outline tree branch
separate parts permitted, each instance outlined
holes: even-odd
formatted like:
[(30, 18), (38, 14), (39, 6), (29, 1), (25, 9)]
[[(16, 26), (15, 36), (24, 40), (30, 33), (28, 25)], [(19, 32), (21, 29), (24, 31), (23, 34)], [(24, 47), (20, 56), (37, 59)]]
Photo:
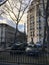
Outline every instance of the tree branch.
[(13, 16), (11, 16), (9, 11), (8, 10), (4, 8), (5, 12), (6, 10), (12, 20), (15, 21), (17, 21), (13, 18), (11, 17)]
[(21, 8), (22, 2), (20, 2), (20, 0), (19, 1), (20, 3), (20, 8), (18, 12), (18, 15), (17, 20), (19, 20), (19, 17), (21, 12)]
[(8, 2), (12, 10), (12, 11), (8, 8), (14, 15), (16, 18), (17, 20), (17, 17), (15, 13), (14, 14), (13, 9), (9, 1), (9, 0), (8, 1)]
[(19, 20), (20, 23), (21, 18), (22, 18), (25, 11), (29, 5), (31, 1), (32, 0), (29, 0), (29, 2), (27, 6), (25, 8)]
[(9, 0), (6, 0), (2, 3), (0, 3), (0, 7), (1, 6), (7, 2)]

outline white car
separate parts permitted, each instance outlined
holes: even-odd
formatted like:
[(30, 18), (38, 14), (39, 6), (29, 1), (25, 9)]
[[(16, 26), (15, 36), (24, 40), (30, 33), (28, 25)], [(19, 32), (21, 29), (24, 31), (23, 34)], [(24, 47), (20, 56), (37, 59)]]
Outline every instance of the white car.
[(26, 49), (26, 55), (35, 56), (39, 55), (40, 51), (36, 48), (31, 46), (28, 46)]

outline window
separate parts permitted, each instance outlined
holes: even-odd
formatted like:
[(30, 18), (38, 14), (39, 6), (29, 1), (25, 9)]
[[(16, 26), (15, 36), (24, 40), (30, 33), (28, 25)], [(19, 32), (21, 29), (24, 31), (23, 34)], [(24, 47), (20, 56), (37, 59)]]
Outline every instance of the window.
[(41, 29), (40, 25), (38, 28), (37, 26), (37, 29)]
[(36, 36), (34, 34), (34, 30), (33, 32), (33, 36)]
[(35, 6), (37, 7), (37, 12), (36, 16), (40, 15), (39, 14), (39, 5)]
[(33, 30), (35, 29), (34, 27)]
[(32, 32), (30, 32), (31, 37), (32, 36)]
[(40, 32), (36, 35), (38, 36), (42, 36), (42, 34)]
[(31, 2), (31, 7), (33, 4), (33, 2)]
[(38, 28), (41, 29), (41, 27)]
[(33, 21), (30, 21), (30, 23), (31, 25)]
[(41, 34), (38, 35), (41, 36)]
[(37, 35), (38, 37), (38, 34)]
[(34, 22), (34, 16), (30, 15), (30, 22)]
[(32, 27), (30, 27), (30, 30), (32, 30)]

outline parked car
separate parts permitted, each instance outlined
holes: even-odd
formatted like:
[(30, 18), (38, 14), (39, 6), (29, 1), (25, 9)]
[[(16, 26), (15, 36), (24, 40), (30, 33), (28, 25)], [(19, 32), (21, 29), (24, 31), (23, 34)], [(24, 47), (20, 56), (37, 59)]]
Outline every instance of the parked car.
[(10, 54), (20, 54), (24, 53), (25, 49), (27, 45), (27, 44), (22, 43), (18, 42), (14, 44), (13, 45), (11, 48)]
[(29, 45), (26, 49), (26, 55), (34, 56), (38, 56), (40, 53), (40, 52), (37, 48), (30, 46)]

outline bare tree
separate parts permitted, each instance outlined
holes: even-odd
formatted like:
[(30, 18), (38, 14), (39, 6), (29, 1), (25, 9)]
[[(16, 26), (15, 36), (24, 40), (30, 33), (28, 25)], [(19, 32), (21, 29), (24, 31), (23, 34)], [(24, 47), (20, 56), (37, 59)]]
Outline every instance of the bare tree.
[[(47, 37), (47, 43), (49, 43), (49, 31), (48, 20), (48, 14), (49, 16), (48, 10), (49, 4), (49, 0), (47, 0), (46, 4), (46, 8), (45, 5), (44, 0), (43, 1), (43, 6), (44, 16), (43, 16), (45, 20), (44, 31), (44, 33), (43, 44), (44, 45), (46, 37)], [(47, 30), (47, 35), (46, 33)]]
[(14, 44), (16, 41), (16, 37), (17, 33), (18, 25), (22, 18), (28, 7), (31, 1), (32, 0), (8, 0), (6, 4), (3, 6), (2, 11), (4, 11), (6, 15), (9, 15), (12, 20), (16, 23), (16, 29), (15, 33)]
[(48, 26), (49, 28), (48, 23), (48, 11), (49, 3), (48, 5), (49, 1), (49, 0), (47, 0), (46, 6), (45, 8), (44, 0), (43, 1), (43, 5), (44, 15), (45, 23), (44, 32), (44, 36), (43, 43), (45, 43), (46, 34), (46, 30), (48, 34)]
[(47, 41), (49, 47), (49, 25), (48, 24), (49, 20), (48, 22), (49, 14), (49, 0), (47, 0), (46, 11), (46, 25), (47, 37)]
[[(40, 20), (40, 16), (43, 17), (44, 21), (44, 31), (43, 44), (43, 50), (45, 50), (44, 46), (46, 37), (47, 37), (47, 43), (49, 43), (49, 32), (48, 19), (49, 14), (48, 10), (49, 4), (49, 0), (45, 1), (46, 0), (42, 0), (43, 8), (43, 15), (40, 13), (42, 13), (40, 9), (40, 6), (39, 8), (40, 12), (39, 10), (39, 22)], [(40, 0), (39, 1), (39, 7), (40, 5)], [(46, 33), (47, 31), (47, 35)]]

